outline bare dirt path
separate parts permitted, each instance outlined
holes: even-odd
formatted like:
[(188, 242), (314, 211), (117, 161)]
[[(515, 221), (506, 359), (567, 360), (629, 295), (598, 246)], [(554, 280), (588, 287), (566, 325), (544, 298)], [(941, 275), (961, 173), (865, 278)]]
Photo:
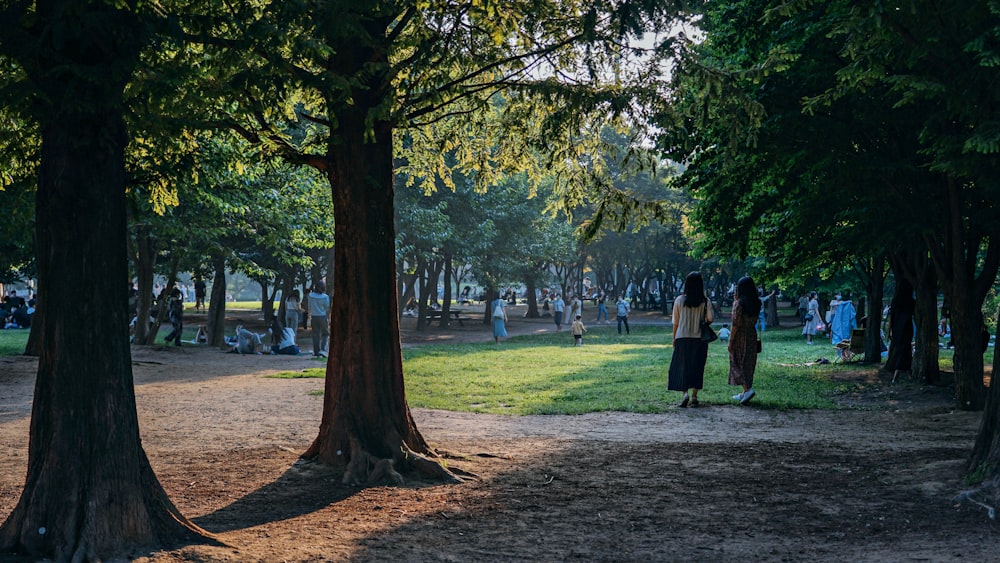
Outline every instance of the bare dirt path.
[[(962, 486), (957, 477), (977, 431), (979, 414), (951, 411), (948, 388), (926, 388), (908, 380), (889, 389), (886, 381), (877, 382), (876, 391), (851, 400), (880, 410), (781, 412), (726, 406), (674, 410), (661, 415), (598, 413), (579, 416), (510, 417), (415, 409), (415, 421), (431, 445), (447, 455), (446, 463), (478, 475), (480, 479), (458, 486), (435, 486), (414, 482), (403, 488), (348, 489), (319, 467), (295, 462), (316, 434), (321, 410), (320, 379), (267, 379), (268, 373), (321, 365), (310, 356), (241, 356), (198, 347), (134, 348), (132, 352), (143, 444), (168, 493), (182, 511), (231, 547), (186, 546), (170, 551), (133, 554), (143, 562), (422, 561), (996, 561), (1000, 529), (979, 510), (951, 502)], [(0, 358), (0, 482), (0, 518), (5, 518), (18, 499), (26, 468), (28, 422), (36, 361), (30, 358)], [(415, 333), (404, 318), (403, 345), (492, 339), (488, 328), (477, 325)], [(554, 329), (549, 322), (513, 319), (512, 334)], [(634, 322), (663, 322), (651, 314)]]

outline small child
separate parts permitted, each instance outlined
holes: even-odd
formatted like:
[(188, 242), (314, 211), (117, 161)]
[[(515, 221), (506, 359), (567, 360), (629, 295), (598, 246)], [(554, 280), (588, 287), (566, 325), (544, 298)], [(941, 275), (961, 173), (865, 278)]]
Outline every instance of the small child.
[(730, 329), (728, 324), (723, 324), (722, 328), (719, 330), (718, 335), (721, 340), (728, 340), (730, 333)]
[(581, 315), (576, 315), (575, 320), (572, 325), (571, 331), (574, 337), (576, 347), (577, 346), (582, 346), (582, 336), (584, 332), (587, 332), (587, 330), (583, 324), (581, 319)]

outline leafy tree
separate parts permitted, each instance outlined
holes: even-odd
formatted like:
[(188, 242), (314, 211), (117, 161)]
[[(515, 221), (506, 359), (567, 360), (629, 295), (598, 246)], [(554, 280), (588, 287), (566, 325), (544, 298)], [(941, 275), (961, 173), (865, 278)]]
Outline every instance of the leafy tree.
[[(956, 406), (969, 410), (983, 408), (985, 397), (981, 340), (982, 306), (1000, 268), (1000, 207), (996, 206), (1000, 139), (999, 92), (995, 86), (997, 7), (983, 2), (963, 1), (944, 6), (931, 2), (908, 3), (905, 9), (880, 4), (867, 11), (854, 9), (848, 2), (836, 2), (830, 9), (835, 15), (830, 33), (842, 47), (846, 62), (838, 73), (838, 83), (827, 95), (817, 97), (818, 104), (837, 96), (858, 96), (874, 87), (884, 87), (896, 113), (904, 112), (910, 120), (910, 137), (916, 139), (919, 165), (931, 172), (923, 182), (915, 182), (910, 196), (925, 206), (922, 211), (929, 219), (920, 233), (952, 310), (952, 328), (955, 346)], [(942, 205), (925, 205), (937, 201)]]
[[(282, 2), (230, 7), (226, 13), (184, 21), (188, 34), (205, 47), (187, 52), (200, 61), (217, 61), (212, 81), (190, 90), (203, 98), (217, 99), (210, 86), (224, 83), (240, 104), (241, 113), (216, 117), (251, 140), (265, 143), (291, 161), (312, 166), (326, 175), (332, 189), (336, 238), (330, 356), (320, 434), (304, 456), (344, 469), (345, 482), (365, 482), (382, 477), (399, 478), (394, 468), (414, 467), (448, 479), (441, 467), (424, 459), (430, 451), (410, 417), (403, 390), (396, 303), (385, 299), (394, 292), (395, 271), (393, 194), (394, 132), (405, 129), (414, 136), (409, 165), (427, 171), (409, 174), (415, 178), (449, 178), (443, 156), (460, 147), (458, 161), (484, 186), (493, 184), (493, 170), (519, 171), (536, 162), (532, 148), (552, 149), (544, 163), (564, 162), (577, 148), (568, 140), (591, 122), (586, 116), (620, 116), (654, 93), (642, 73), (658, 72), (658, 52), (646, 58), (641, 69), (633, 73), (625, 63), (639, 55), (623, 45), (646, 30), (668, 27), (680, 10), (670, 3), (546, 1), (525, 2), (329, 3)], [(484, 133), (482, 146), (457, 143), (432, 131), (461, 122)], [(500, 121), (482, 117), (502, 91), (511, 98)], [(309, 135), (294, 142), (284, 134), (288, 123), (313, 125)]]

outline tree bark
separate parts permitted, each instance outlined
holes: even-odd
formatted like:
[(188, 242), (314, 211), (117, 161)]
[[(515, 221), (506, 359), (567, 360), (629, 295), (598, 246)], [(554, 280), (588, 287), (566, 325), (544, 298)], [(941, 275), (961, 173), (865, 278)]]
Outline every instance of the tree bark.
[(452, 270), (452, 254), (449, 250), (444, 253), (443, 274), (443, 292), (442, 313), (439, 326), (446, 327), (450, 325), (450, 314), (452, 298), (451, 272)]
[[(34, 560), (95, 561), (125, 556), (131, 549), (201, 539), (208, 535), (184, 518), (172, 504), (155, 477), (140, 443), (127, 331), (128, 309), (126, 293), (118, 290), (129, 275), (127, 267), (124, 151), (127, 141), (121, 96), (141, 48), (141, 27), (134, 16), (107, 3), (51, 2), (39, 5), (34, 16), (40, 40), (32, 56), (22, 62), (40, 93), (41, 150), (36, 208), (38, 288), (47, 305), (39, 310), (41, 348), (31, 417), (27, 477), (20, 499), (0, 529), (0, 552), (24, 555)], [(111, 281), (116, 300), (95, 299)]]
[(426, 261), (422, 258), (418, 258), (415, 271), (415, 275), (413, 283), (415, 287), (416, 298), (417, 302), (417, 317), (416, 330), (421, 331), (426, 327), (426, 313), (428, 309), (427, 282), (426, 283), (427, 273)]
[(225, 318), (227, 303), (226, 299), (227, 287), (226, 272), (225, 268), (226, 260), (224, 256), (214, 256), (212, 260), (213, 268), (213, 280), (207, 320), (208, 345), (223, 348), (228, 347), (225, 342)]
[(913, 374), (916, 379), (923, 379), (926, 384), (935, 384), (941, 380), (939, 337), (938, 333), (937, 286), (937, 280), (932, 267), (928, 264), (923, 268), (915, 288), (917, 294), (914, 314), (915, 328), (915, 347), (913, 361)]
[[(303, 457), (342, 469), (344, 483), (401, 482), (400, 472), (413, 468), (453, 482), (455, 476), (423, 455), (432, 453), (412, 418), (405, 396), (399, 328), (398, 304), (395, 299), (395, 237), (393, 195), (392, 124), (379, 119), (369, 120), (368, 113), (383, 102), (380, 92), (358, 93), (352, 106), (331, 101), (330, 106), (337, 109), (337, 130), (330, 136), (328, 177), (333, 193), (335, 224), (334, 296), (330, 313), (330, 352), (327, 367), (322, 420), (318, 436)], [(364, 53), (360, 58), (366, 61), (375, 53)], [(350, 52), (337, 54), (350, 60)]]
[(867, 311), (862, 311), (867, 317), (867, 322), (865, 330), (865, 363), (872, 364), (880, 364), (882, 340), (880, 330), (882, 319), (882, 315), (886, 274), (886, 255), (880, 255), (871, 261), (870, 266), (864, 274), (867, 299)]
[[(999, 357), (994, 347), (993, 369), (984, 410), (976, 440), (966, 468), (967, 476), (977, 481), (984, 481), (1000, 475), (1000, 384), (997, 384), (998, 362)], [(998, 314), (998, 327), (1000, 327), (1000, 312)]]
[(982, 314), (980, 309), (981, 303), (971, 303), (972, 298), (956, 295), (953, 291), (949, 301), (951, 305), (951, 327), (954, 346), (955, 398), (957, 408), (964, 410), (979, 410), (984, 408), (986, 396), (986, 388), (984, 384), (984, 372), (983, 351), (981, 347), (981, 330), (983, 323)]
[(179, 268), (180, 256), (175, 253), (171, 261), (170, 269), (165, 287), (162, 292), (158, 297), (157, 315), (143, 343), (147, 345), (156, 345), (155, 339), (164, 322), (168, 320), (168, 310), (169, 296), (176, 285), (177, 276)]
[(984, 381), (982, 341), (982, 304), (989, 289), (993, 286), (1000, 263), (1000, 232), (983, 230), (984, 226), (967, 222), (967, 210), (972, 204), (965, 200), (964, 186), (955, 178), (949, 177), (944, 180), (947, 190), (946, 227), (940, 240), (929, 239), (928, 244), (943, 290), (951, 309), (952, 333), (954, 345), (955, 395), (956, 407), (962, 410), (979, 410), (984, 407), (986, 396)]
[(526, 290), (526, 294), (527, 310), (525, 316), (527, 318), (531, 318), (535, 319), (540, 318), (540, 314), (538, 308), (537, 298), (536, 294), (537, 286), (533, 278), (531, 278), (525, 282)]

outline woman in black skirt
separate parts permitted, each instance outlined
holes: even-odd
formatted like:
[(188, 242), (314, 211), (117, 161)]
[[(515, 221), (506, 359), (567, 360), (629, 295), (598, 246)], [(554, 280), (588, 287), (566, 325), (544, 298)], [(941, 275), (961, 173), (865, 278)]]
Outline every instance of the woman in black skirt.
[(678, 406), (683, 408), (690, 406), (695, 407), (699, 405), (697, 394), (703, 386), (705, 364), (707, 359), (708, 344), (701, 340), (701, 321), (706, 320), (710, 323), (714, 320), (712, 308), (708, 304), (701, 273), (696, 271), (689, 273), (685, 281), (683, 293), (675, 299), (673, 310), (673, 353), (669, 370), (668, 383), (668, 390), (683, 392), (683, 398)]

